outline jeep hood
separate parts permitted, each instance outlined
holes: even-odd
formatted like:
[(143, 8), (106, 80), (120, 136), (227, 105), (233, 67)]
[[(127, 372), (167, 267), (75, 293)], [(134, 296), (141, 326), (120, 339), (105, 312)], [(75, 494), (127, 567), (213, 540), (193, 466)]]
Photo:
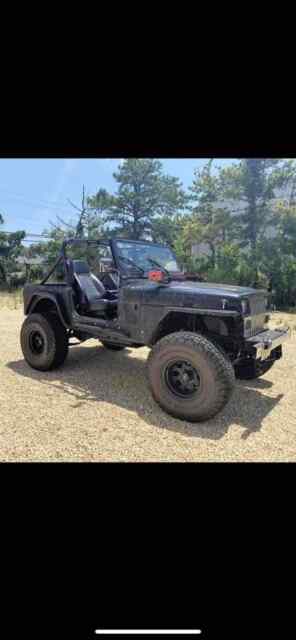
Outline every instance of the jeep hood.
[(260, 290), (248, 287), (243, 287), (234, 285), (211, 283), (206, 283), (186, 281), (173, 281), (166, 287), (177, 292), (182, 292), (190, 294), (194, 293), (204, 295), (204, 294), (220, 296), (239, 298), (260, 293), (267, 293), (263, 290)]
[(228, 301), (228, 310), (240, 310), (240, 298), (258, 295), (266, 295), (265, 291), (260, 290), (247, 287), (242, 287), (222, 284), (172, 280), (169, 284), (165, 285), (141, 279), (130, 282), (122, 291), (122, 299), (126, 302), (136, 302), (140, 300), (143, 305), (162, 306), (169, 308), (186, 307), (220, 311), (225, 309), (224, 299)]

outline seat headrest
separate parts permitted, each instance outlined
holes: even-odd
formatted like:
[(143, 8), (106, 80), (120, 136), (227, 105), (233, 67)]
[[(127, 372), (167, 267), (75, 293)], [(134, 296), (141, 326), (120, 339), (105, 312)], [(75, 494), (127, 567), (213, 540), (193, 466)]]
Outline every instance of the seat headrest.
[(75, 274), (90, 274), (90, 270), (89, 266), (86, 261), (80, 260), (73, 260), (73, 269)]

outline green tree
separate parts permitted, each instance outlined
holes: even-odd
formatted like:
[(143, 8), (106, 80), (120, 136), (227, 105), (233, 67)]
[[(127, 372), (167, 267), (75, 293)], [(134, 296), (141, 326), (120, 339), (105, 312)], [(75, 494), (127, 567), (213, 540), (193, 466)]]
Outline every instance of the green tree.
[(261, 240), (266, 237), (267, 230), (277, 225), (275, 201), (277, 190), (295, 183), (295, 163), (290, 161), (274, 159), (244, 159), (237, 164), (220, 170), (220, 176), (223, 198), (227, 200), (230, 212), (240, 205), (239, 210), (235, 212), (239, 227), (239, 243), (241, 247), (249, 250), (249, 256), (253, 272), (253, 284), (258, 283), (261, 257), (259, 249)]
[(182, 232), (184, 225), (184, 215), (180, 214), (177, 214), (172, 216), (166, 215), (161, 216), (154, 219), (151, 226), (151, 237), (154, 242), (163, 243), (173, 247), (177, 241), (179, 237)]
[[(50, 228), (43, 230), (44, 240), (29, 247), (27, 251), (28, 257), (42, 257), (44, 262), (44, 271), (48, 270), (56, 260), (61, 249), (62, 242), (71, 238), (84, 239), (88, 238), (93, 239), (99, 239), (102, 235), (102, 222), (99, 216), (99, 211), (101, 206), (103, 195), (108, 193), (102, 189), (93, 199), (86, 198), (84, 184), (82, 190), (81, 206), (76, 205), (70, 199), (69, 201), (75, 211), (75, 217), (70, 220), (65, 220), (57, 215), (55, 221), (50, 221)], [(82, 258), (87, 259), (91, 265), (96, 257), (96, 250), (82, 244), (77, 246), (68, 248), (68, 254), (73, 258)]]
[(279, 235), (271, 239), (263, 239), (260, 244), (260, 254), (261, 258), (260, 267), (260, 272), (265, 275), (266, 279), (271, 286), (273, 294), (273, 300), (276, 306), (284, 308), (295, 306), (296, 302), (296, 255), (287, 253), (283, 250), (282, 237)]
[[(20, 255), (22, 248), (22, 241), (25, 236), (25, 231), (18, 231), (11, 233), (4, 233), (0, 231), (0, 278), (4, 283), (8, 282), (9, 276), (12, 272), (18, 271), (18, 266), (16, 262), (16, 258)], [(4, 218), (0, 213), (0, 222), (1, 226), (4, 222)]]
[[(3, 261), (3, 258), (6, 253), (3, 246), (3, 239), (2, 241), (3, 233), (2, 236), (0, 231), (0, 283), (5, 281), (6, 277), (6, 274)], [(4, 219), (0, 212), (0, 225), (4, 224)], [(1, 250), (2, 248), (2, 252)]]
[[(161, 162), (154, 159), (125, 159), (113, 175), (118, 185), (117, 190), (114, 196), (109, 196), (110, 203), (105, 195), (103, 199), (104, 209), (104, 221), (112, 226), (116, 233), (132, 239), (140, 239), (149, 235), (153, 234), (153, 223), (159, 217), (164, 216), (171, 217), (185, 208), (186, 196), (178, 179), (167, 175), (163, 174)], [(154, 233), (158, 233), (155, 227)], [(106, 200), (107, 204), (105, 209)]]
[(276, 207), (274, 220), (274, 224), (279, 241), (279, 250), (284, 254), (296, 256), (296, 204), (293, 202), (280, 202)]
[(223, 183), (220, 176), (219, 170), (215, 172), (212, 158), (202, 168), (195, 171), (193, 183), (190, 189), (191, 193), (192, 211), (191, 215), (187, 218), (184, 228), (184, 238), (185, 242), (195, 243), (199, 244), (204, 243), (209, 247), (211, 258), (211, 267), (215, 269), (217, 260), (217, 251), (221, 245), (231, 242), (237, 235), (237, 220), (231, 214), (227, 207), (223, 202)]
[(87, 207), (85, 208), (85, 212), (80, 221), (84, 234), (91, 238), (98, 238), (104, 236), (105, 225), (108, 220), (108, 213), (115, 203), (115, 199), (113, 195), (108, 193), (106, 189), (100, 188), (96, 194), (87, 198)]

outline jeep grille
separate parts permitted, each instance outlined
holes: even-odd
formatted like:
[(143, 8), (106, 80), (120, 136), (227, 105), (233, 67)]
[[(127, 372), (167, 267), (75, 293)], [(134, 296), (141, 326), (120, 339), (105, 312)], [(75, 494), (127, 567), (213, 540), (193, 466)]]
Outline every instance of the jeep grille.
[(262, 314), (266, 314), (266, 305), (265, 296), (261, 294), (257, 294), (259, 295), (250, 296), (249, 300), (251, 316), (256, 316)]
[(266, 319), (266, 302), (264, 294), (257, 294), (259, 295), (250, 296), (249, 301), (250, 309), (250, 313), (249, 318), (245, 320), (244, 327), (244, 333), (246, 337), (250, 337), (254, 336), (265, 329)]

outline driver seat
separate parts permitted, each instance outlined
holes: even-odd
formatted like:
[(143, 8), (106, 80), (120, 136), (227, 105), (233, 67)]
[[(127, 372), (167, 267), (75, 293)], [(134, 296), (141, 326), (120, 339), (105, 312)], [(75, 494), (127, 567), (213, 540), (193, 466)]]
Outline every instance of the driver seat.
[(108, 299), (108, 293), (103, 284), (96, 277), (91, 274), (88, 264), (82, 260), (73, 260), (73, 271), (75, 280), (78, 286), (79, 294), (79, 305), (84, 313), (109, 313), (116, 310), (117, 306), (117, 300), (112, 300)]

